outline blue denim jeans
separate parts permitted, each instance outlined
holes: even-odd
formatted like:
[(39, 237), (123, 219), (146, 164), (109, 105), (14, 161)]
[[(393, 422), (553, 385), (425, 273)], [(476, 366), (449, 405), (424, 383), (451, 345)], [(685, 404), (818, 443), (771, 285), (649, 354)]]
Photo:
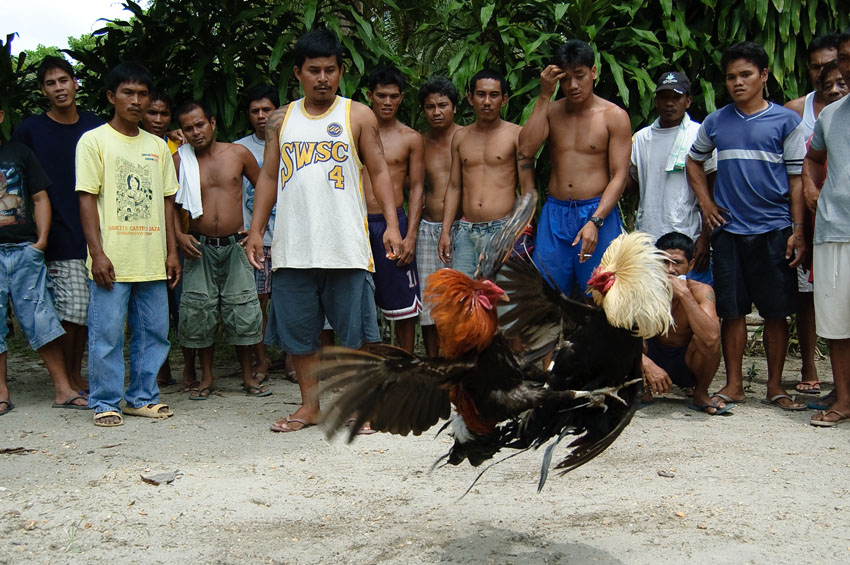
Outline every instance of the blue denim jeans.
[(507, 222), (507, 217), (497, 220), (482, 222), (471, 222), (464, 220), (459, 220), (457, 224), (457, 230), (454, 236), (452, 255), (452, 268), (472, 277), (475, 271), (481, 251), (494, 235), (500, 231)]
[[(169, 328), (166, 282), (161, 280), (148, 282), (114, 283), (112, 290), (107, 290), (89, 280), (90, 298), (88, 317), (88, 341), (89, 355), (88, 368), (90, 388), (89, 405), (97, 413), (108, 411), (121, 411), (119, 406), (122, 396), (128, 406), (139, 407), (159, 402), (159, 392), (156, 377), (169, 352), (168, 332)], [(124, 328), (126, 318), (130, 332), (130, 375), (129, 386), (124, 391), (125, 377), (125, 365), (123, 355)]]
[(47, 288), (47, 270), (45, 265), (43, 252), (32, 247), (30, 243), (0, 244), (0, 354), (7, 351), (6, 337), (8, 330), (6, 325), (7, 305), (10, 298), (18, 321), (32, 348), (36, 350), (64, 334)]

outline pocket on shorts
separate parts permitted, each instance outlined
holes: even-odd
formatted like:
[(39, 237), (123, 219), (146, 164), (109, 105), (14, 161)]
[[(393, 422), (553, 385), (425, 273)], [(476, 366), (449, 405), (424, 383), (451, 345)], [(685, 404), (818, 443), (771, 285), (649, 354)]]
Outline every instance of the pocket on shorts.
[(236, 345), (250, 345), (259, 341), (262, 335), (262, 316), (256, 292), (253, 290), (221, 297), (222, 323), (227, 341)]
[(207, 296), (196, 292), (184, 290), (179, 307), (178, 334), (181, 341), (206, 343), (214, 339), (217, 322), (216, 316), (217, 312), (215, 305), (211, 304)]

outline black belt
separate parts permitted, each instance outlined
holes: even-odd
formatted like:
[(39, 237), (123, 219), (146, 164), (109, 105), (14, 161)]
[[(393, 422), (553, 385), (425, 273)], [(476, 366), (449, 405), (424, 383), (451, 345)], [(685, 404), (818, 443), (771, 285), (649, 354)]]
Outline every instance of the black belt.
[(246, 237), (246, 234), (232, 234), (227, 236), (213, 237), (190, 231), (189, 234), (196, 238), (202, 244), (218, 247), (228, 246), (237, 243)]

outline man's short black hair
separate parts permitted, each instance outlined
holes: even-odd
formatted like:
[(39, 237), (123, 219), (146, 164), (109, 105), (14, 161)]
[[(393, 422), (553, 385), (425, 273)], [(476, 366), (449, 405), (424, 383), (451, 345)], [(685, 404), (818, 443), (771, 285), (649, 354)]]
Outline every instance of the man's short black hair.
[(300, 68), (308, 58), (336, 57), (338, 66), (342, 66), (344, 52), (343, 47), (336, 35), (329, 31), (324, 29), (314, 29), (302, 35), (296, 42), (294, 48), (294, 54), (295, 66)]
[(150, 102), (160, 101), (164, 103), (170, 112), (172, 112), (174, 108), (174, 100), (165, 89), (153, 88), (150, 91)]
[(749, 41), (734, 44), (725, 50), (721, 59), (721, 64), (724, 74), (728, 65), (732, 62), (743, 59), (751, 63), (757, 67), (760, 72), (768, 68), (769, 58), (766, 52), (762, 46), (756, 43)]
[(661, 250), (681, 250), (689, 263), (693, 258), (695, 253), (695, 246), (691, 238), (686, 235), (679, 232), (670, 232), (660, 237), (656, 242), (656, 247)]
[(595, 64), (595, 55), (591, 46), (584, 41), (573, 39), (566, 42), (557, 48), (552, 58), (551, 63), (563, 69), (576, 66), (585, 66), (591, 69)]
[(846, 42), (850, 41), (850, 28), (847, 28), (840, 34), (838, 38), (837, 45), (838, 48)]
[(469, 83), (469, 92), (474, 93), (478, 81), (484, 79), (490, 79), (499, 81), (503, 97), (509, 95), (509, 90), (507, 82), (503, 74), (495, 70), (486, 68), (473, 75)]
[(832, 33), (813, 38), (807, 49), (807, 54), (809, 58), (816, 52), (825, 49), (832, 49), (837, 50), (839, 43), (839, 34)]
[(405, 80), (404, 76), (399, 69), (394, 66), (388, 65), (379, 65), (370, 72), (368, 78), (368, 89), (373, 92), (378, 85), (394, 85), (398, 86), (400, 92), (404, 93), (405, 85)]
[(116, 66), (108, 73), (106, 82), (107, 90), (115, 93), (120, 85), (124, 83), (137, 83), (145, 85), (150, 91), (153, 87), (153, 82), (149, 70), (143, 64), (133, 61), (125, 61)]
[(280, 104), (278, 91), (272, 87), (267, 85), (257, 85), (247, 90), (245, 96), (246, 109), (253, 102), (267, 99), (276, 109)]
[(453, 83), (447, 78), (438, 76), (428, 79), (421, 87), (418, 95), (420, 106), (423, 106), (428, 95), (433, 94), (440, 94), (446, 96), (451, 102), (453, 107), (457, 107), (459, 99), (459, 94), (457, 89)]
[(201, 109), (208, 121), (213, 119), (213, 114), (211, 108), (204, 101), (191, 101), (181, 104), (174, 112), (174, 120), (179, 124), (179, 120), (180, 116), (187, 114), (197, 109)]
[(72, 66), (65, 58), (51, 55), (45, 57), (39, 64), (36, 73), (39, 86), (43, 86), (46, 75), (50, 70), (58, 69), (68, 74), (71, 79), (75, 79), (75, 72)]

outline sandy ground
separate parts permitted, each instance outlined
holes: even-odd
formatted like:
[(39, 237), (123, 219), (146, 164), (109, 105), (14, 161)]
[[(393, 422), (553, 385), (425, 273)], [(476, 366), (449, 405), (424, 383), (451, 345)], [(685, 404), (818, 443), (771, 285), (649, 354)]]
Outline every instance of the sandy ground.
[[(191, 402), (172, 385), (162, 395), (177, 414), (164, 422), (128, 417), (123, 428), (94, 428), (89, 412), (52, 409), (52, 390), (42, 365), (13, 352), (9, 360), (14, 411), (0, 419), (0, 449), (23, 447), (30, 452), (0, 455), (0, 563), (72, 563), (127, 560), (149, 563), (724, 563), (850, 563), (850, 455), (850, 427), (817, 430), (807, 424), (811, 413), (789, 413), (762, 405), (765, 372), (763, 359), (746, 360), (758, 369), (748, 401), (727, 417), (709, 417), (687, 409), (684, 396), (673, 394), (640, 411), (618, 441), (597, 459), (564, 477), (552, 476), (541, 494), (536, 492), (541, 452), (526, 453), (490, 469), (466, 497), (460, 498), (479, 471), (467, 466), (428, 470), (451, 442), (447, 437), (400, 438), (381, 434), (360, 438), (353, 444), (328, 440), (316, 426), (293, 434), (272, 434), (267, 428), (275, 418), (293, 412), (299, 399), (297, 386), (278, 378), (272, 381), (273, 396), (261, 400), (244, 396), (230, 366), (219, 368), (219, 394), (207, 402)], [(182, 473), (170, 486), (151, 486), (139, 476), (176, 470)], [(788, 359), (785, 380), (794, 382), (799, 360)], [(820, 374), (829, 375), (828, 363), (823, 361)]]

